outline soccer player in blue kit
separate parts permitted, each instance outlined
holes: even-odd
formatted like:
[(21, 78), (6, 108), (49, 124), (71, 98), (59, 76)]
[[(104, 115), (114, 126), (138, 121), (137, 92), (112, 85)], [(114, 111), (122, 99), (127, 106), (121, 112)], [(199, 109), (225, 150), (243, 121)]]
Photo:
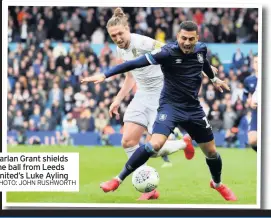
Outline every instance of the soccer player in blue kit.
[(161, 93), (157, 117), (153, 127), (153, 133), (149, 142), (137, 149), (127, 162), (125, 166), (118, 176), (109, 181), (105, 182), (100, 185), (104, 192), (108, 192), (116, 190), (124, 179), (147, 161), (160, 150), (175, 127), (182, 127), (196, 141), (206, 157), (206, 162), (209, 168), (212, 178), (210, 182), (210, 187), (218, 191), (226, 201), (236, 201), (237, 199), (235, 195), (226, 185), (221, 183), (222, 159), (217, 151), (211, 126), (208, 121), (198, 99), (198, 94), (202, 80), (202, 71), (204, 71), (219, 91), (223, 92), (223, 88), (229, 90), (228, 84), (215, 77), (208, 61), (206, 58), (207, 48), (205, 44), (198, 41), (199, 37), (197, 24), (191, 21), (183, 21), (180, 26), (180, 30), (177, 36), (177, 41), (168, 44), (152, 52), (131, 61), (128, 61), (112, 68), (104, 74), (96, 75), (87, 81), (97, 83), (103, 82), (107, 78), (114, 75), (127, 72), (132, 69), (139, 68), (154, 64), (160, 65), (164, 76), (164, 85)]
[(248, 101), (251, 108), (252, 116), (251, 121), (249, 126), (248, 139), (248, 143), (252, 148), (253, 150), (257, 152), (257, 101), (255, 100), (257, 95), (257, 91), (256, 86), (257, 88), (258, 72), (258, 55), (254, 55), (253, 59), (253, 63), (254, 75), (251, 75), (247, 77), (244, 81), (244, 85), (243, 102), (245, 103)]

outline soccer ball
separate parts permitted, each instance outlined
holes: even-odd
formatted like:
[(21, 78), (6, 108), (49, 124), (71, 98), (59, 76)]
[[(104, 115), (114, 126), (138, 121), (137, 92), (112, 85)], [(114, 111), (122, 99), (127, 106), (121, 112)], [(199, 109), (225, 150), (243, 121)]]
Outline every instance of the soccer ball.
[(137, 191), (144, 193), (150, 192), (156, 188), (157, 188), (158, 185), (160, 180), (158, 172), (153, 168), (149, 166), (142, 166), (135, 170), (135, 171), (132, 176), (132, 183), (134, 187), (135, 187)]

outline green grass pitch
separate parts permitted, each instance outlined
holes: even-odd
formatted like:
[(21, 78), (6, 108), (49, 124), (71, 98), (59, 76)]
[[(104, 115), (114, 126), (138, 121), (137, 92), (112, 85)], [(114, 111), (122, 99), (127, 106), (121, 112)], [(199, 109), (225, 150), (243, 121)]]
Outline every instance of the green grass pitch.
[(218, 148), (223, 160), (223, 169), (222, 180), (226, 184), (234, 191), (238, 198), (238, 202), (227, 202), (214, 190), (209, 187), (210, 175), (203, 153), (197, 147), (194, 159), (189, 161), (185, 159), (183, 151), (178, 152), (169, 156), (173, 164), (172, 168), (160, 168), (163, 162), (161, 158), (152, 158), (147, 164), (156, 168), (160, 175), (160, 183), (158, 189), (160, 192), (160, 199), (156, 200), (140, 202), (135, 201), (140, 195), (131, 184), (131, 175), (127, 178), (117, 191), (110, 193), (103, 193), (99, 186), (101, 182), (106, 181), (117, 175), (128, 158), (121, 147), (88, 147), (80, 146), (76, 147), (50, 146), (35, 147), (29, 146), (22, 146), (20, 147), (9, 147), (8, 152), (79, 152), (80, 156), (80, 191), (67, 193), (63, 192), (11, 192), (7, 193), (7, 202), (50, 203), (134, 203), (145, 204), (143, 203), (168, 204), (256, 204), (257, 188), (257, 168), (256, 153), (251, 149), (228, 149)]

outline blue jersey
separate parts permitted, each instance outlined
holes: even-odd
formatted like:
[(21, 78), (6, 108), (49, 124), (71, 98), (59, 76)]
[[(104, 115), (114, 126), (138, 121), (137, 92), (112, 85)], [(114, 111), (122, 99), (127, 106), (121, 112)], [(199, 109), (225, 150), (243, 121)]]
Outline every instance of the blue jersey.
[(129, 71), (133, 69), (147, 66), (151, 64), (160, 65), (162, 71), (164, 75), (164, 83), (160, 98), (159, 108), (157, 110), (158, 113), (153, 128), (153, 134), (161, 134), (168, 136), (172, 133), (175, 127), (181, 127), (186, 130), (191, 137), (198, 143), (204, 143), (212, 141), (214, 139), (211, 127), (203, 110), (198, 99), (198, 94), (202, 81), (202, 70), (212, 79), (214, 75), (210, 65), (206, 57), (207, 49), (204, 43), (198, 42), (195, 46), (194, 51), (190, 54), (184, 54), (176, 41), (176, 42), (168, 44), (143, 56), (116, 66), (104, 73), (106, 78), (115, 75)]
[(202, 73), (204, 65), (206, 62), (206, 58), (207, 48), (204, 43), (198, 42), (195, 46), (193, 53), (189, 54), (184, 54), (180, 48), (177, 41), (168, 44), (159, 49), (145, 55), (148, 60), (151, 64), (160, 64), (162, 71), (164, 75), (164, 86), (162, 92), (161, 91), (160, 103), (168, 103), (173, 105), (178, 108), (192, 109), (196, 109), (201, 107), (198, 98), (198, 93), (201, 86), (202, 80)]
[(242, 99), (244, 103), (246, 102), (249, 94), (253, 94), (255, 91), (257, 84), (257, 77), (255, 75), (251, 75), (251, 76), (246, 77), (244, 81), (244, 86), (243, 99)]

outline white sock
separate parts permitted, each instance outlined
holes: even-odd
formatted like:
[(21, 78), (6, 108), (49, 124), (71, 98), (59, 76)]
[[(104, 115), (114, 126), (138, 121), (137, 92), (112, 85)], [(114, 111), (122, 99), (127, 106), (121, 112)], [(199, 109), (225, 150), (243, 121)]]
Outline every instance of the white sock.
[[(124, 148), (125, 153), (126, 152), (128, 159), (130, 159), (130, 158), (136, 150), (140, 147), (138, 143), (137, 145), (133, 146), (134, 147)], [(147, 164), (145, 163), (141, 166), (145, 166)]]
[(186, 147), (186, 143), (182, 140), (167, 140), (165, 144), (163, 146), (159, 151), (155, 157), (163, 156), (164, 155), (168, 155), (176, 152), (180, 150), (184, 150)]
[(139, 149), (139, 144), (136, 145), (132, 147), (126, 148), (124, 148), (125, 153), (126, 152), (128, 159), (130, 159), (130, 158), (137, 149), (138, 147)]
[(120, 176), (116, 176), (115, 179), (117, 179), (121, 184), (122, 182), (122, 180), (118, 177)]
[(212, 182), (215, 188), (217, 188), (221, 185), (221, 181), (220, 183), (215, 183), (212, 179)]

